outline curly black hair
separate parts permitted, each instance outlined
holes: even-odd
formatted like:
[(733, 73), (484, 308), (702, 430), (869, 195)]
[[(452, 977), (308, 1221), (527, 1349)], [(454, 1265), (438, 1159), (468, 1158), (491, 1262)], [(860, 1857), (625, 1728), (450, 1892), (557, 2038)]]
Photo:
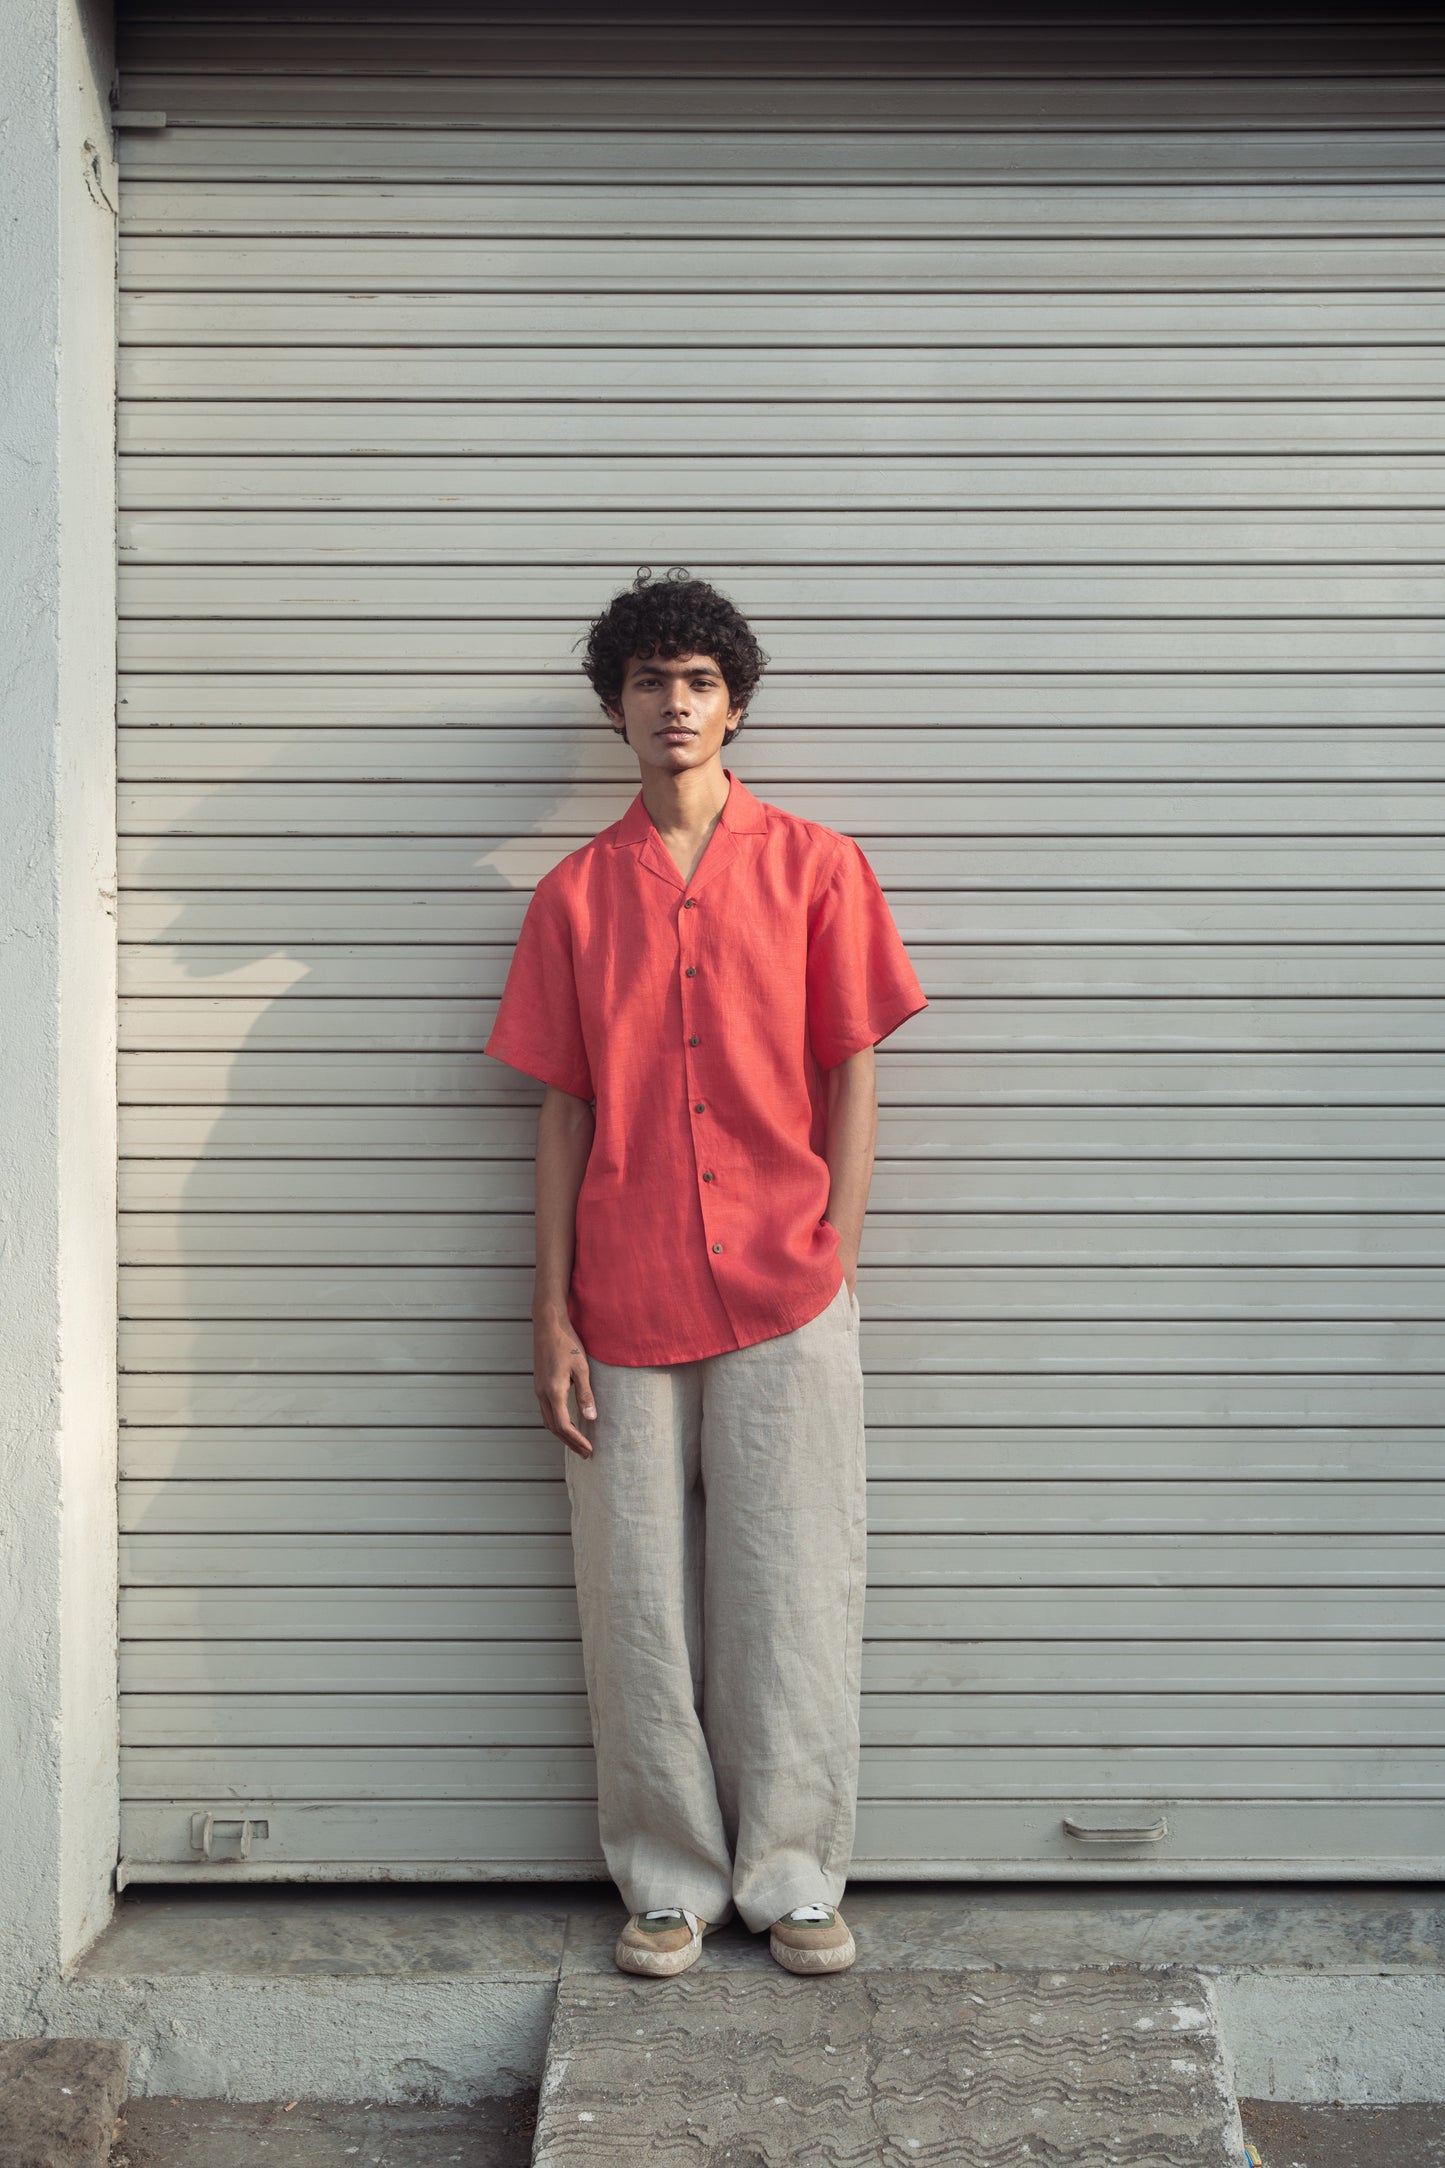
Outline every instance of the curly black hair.
[(714, 587), (677, 566), (655, 580), (650, 567), (642, 567), (630, 587), (619, 592), (589, 627), (582, 668), (605, 708), (620, 708), (624, 672), (632, 656), (672, 658), (689, 654), (709, 655), (717, 664), (727, 684), (731, 703), (745, 712), (723, 737), (727, 746), (745, 725), (746, 711), (769, 660), (738, 608)]

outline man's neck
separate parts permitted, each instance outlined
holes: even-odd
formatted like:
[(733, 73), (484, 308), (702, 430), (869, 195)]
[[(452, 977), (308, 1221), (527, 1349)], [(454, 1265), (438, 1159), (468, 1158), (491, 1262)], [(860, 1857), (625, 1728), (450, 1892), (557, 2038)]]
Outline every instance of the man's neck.
[(658, 769), (643, 775), (641, 793), (648, 813), (664, 841), (679, 846), (704, 844), (716, 825), (729, 794), (730, 780), (719, 758), (700, 769), (669, 773)]

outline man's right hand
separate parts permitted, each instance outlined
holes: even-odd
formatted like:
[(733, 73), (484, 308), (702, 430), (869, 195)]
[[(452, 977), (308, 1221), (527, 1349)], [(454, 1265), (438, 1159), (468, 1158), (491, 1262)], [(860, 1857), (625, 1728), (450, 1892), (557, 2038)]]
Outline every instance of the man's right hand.
[(577, 1403), (584, 1421), (596, 1419), (586, 1355), (566, 1313), (550, 1313), (534, 1318), (534, 1388), (545, 1427), (582, 1458), (591, 1457), (592, 1443), (571, 1421), (569, 1410), (569, 1389), (575, 1388)]

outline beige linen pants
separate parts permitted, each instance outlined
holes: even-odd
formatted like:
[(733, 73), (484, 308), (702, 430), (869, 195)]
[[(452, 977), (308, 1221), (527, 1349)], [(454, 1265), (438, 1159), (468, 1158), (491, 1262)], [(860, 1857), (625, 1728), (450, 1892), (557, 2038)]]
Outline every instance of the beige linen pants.
[(801, 1903), (837, 1903), (844, 1888), (855, 1828), (866, 1536), (865, 1441), (858, 1301), (844, 1283), (822, 1313), (793, 1331), (707, 1358), (659, 1367), (616, 1366), (588, 1358), (597, 1416), (581, 1425), (595, 1447), (590, 1460), (568, 1453), (566, 1467), (604, 1857), (629, 1912), (678, 1904), (715, 1923), (735, 1909), (755, 1932)]

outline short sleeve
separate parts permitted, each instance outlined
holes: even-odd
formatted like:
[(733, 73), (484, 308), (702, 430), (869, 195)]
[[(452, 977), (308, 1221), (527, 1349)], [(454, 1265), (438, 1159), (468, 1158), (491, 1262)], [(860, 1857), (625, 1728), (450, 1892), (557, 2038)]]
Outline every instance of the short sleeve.
[(845, 836), (829, 867), (810, 915), (807, 969), (808, 1032), (815, 1058), (828, 1069), (883, 1038), (928, 1004), (872, 868), (858, 844)]
[(570, 932), (563, 903), (554, 884), (544, 877), (532, 894), (510, 965), (494, 1024), (483, 1052), (535, 1078), (591, 1102), (595, 1096), (578, 1003)]

